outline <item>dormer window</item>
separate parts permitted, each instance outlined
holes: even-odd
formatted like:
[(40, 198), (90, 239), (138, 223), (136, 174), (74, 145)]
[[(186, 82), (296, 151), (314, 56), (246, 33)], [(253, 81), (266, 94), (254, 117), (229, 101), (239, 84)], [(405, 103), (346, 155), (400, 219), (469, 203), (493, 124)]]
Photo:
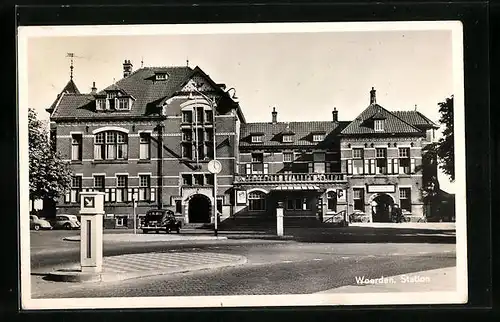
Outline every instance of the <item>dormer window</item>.
[(106, 99), (102, 98), (98, 98), (100, 99), (96, 99), (96, 110), (105, 110), (106, 108)]
[(167, 79), (167, 75), (164, 73), (157, 73), (156, 76), (156, 80), (165, 80)]
[(263, 136), (261, 135), (252, 135), (251, 139), (252, 141), (252, 143), (262, 143), (263, 141)]
[(130, 98), (126, 97), (122, 97), (118, 99), (118, 103), (117, 108), (119, 110), (129, 110), (130, 108)]
[(282, 141), (284, 142), (282, 143), (289, 143), (293, 142), (293, 135), (291, 134), (285, 134), (287, 135), (283, 135)]
[(377, 131), (384, 131), (384, 120), (382, 119), (376, 119), (378, 120), (374, 120), (374, 130)]
[(322, 134), (313, 134), (313, 142), (320, 142), (324, 140), (325, 135), (321, 133)]

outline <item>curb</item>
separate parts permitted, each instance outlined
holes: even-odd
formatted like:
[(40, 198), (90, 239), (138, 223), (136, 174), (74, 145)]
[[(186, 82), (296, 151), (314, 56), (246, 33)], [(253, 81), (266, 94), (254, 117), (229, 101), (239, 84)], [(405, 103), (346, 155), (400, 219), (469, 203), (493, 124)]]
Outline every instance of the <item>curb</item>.
[[(166, 242), (189, 241), (197, 241), (220, 240), (225, 240), (229, 238), (221, 236), (214, 237), (216, 236), (179, 236), (179, 238), (163, 238), (166, 236), (159, 236), (158, 239), (150, 238), (141, 239), (141, 238), (134, 239), (134, 236), (142, 236), (144, 235), (132, 235), (130, 239), (121, 238), (115, 239), (108, 239), (104, 237), (105, 236), (109, 236), (113, 234), (107, 234), (103, 236), (103, 243), (104, 242), (125, 242), (123, 241), (132, 242)], [(80, 242), (80, 236), (72, 236), (68, 237), (64, 237), (62, 240), (72, 242)], [(115, 234), (121, 236), (128, 236), (125, 234)]]
[(185, 273), (204, 270), (232, 267), (247, 263), (247, 258), (243, 256), (233, 256), (238, 258), (231, 262), (224, 263), (202, 264), (185, 267), (163, 269), (138, 271), (139, 272), (119, 273), (84, 273), (79, 270), (78, 267), (62, 269), (48, 273), (45, 278), (48, 280), (59, 282), (81, 283), (112, 282), (121, 281), (130, 279), (173, 274)]

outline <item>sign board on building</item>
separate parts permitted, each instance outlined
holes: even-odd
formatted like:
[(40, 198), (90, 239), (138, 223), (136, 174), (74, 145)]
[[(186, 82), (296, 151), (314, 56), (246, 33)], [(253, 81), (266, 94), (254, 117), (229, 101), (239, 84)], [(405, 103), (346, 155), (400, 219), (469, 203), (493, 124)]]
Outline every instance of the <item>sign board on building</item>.
[(346, 201), (346, 191), (343, 189), (337, 189), (337, 200), (340, 201)]
[(391, 193), (395, 192), (395, 185), (368, 185), (368, 192), (371, 193)]
[(245, 191), (237, 191), (236, 194), (237, 204), (246, 204), (247, 200), (247, 192)]

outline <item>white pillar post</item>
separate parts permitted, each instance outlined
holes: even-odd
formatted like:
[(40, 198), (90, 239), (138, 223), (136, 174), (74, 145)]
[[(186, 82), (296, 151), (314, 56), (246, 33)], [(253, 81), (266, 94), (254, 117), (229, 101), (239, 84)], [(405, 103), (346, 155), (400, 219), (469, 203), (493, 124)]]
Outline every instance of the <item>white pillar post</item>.
[(282, 202), (278, 202), (276, 209), (277, 227), (277, 236), (283, 236), (283, 213), (284, 203)]
[(80, 192), (81, 202), (81, 207), (80, 211), (81, 221), (80, 244), (80, 252), (81, 272), (93, 272), (98, 273), (102, 271), (103, 251), (103, 230), (104, 198), (104, 192)]

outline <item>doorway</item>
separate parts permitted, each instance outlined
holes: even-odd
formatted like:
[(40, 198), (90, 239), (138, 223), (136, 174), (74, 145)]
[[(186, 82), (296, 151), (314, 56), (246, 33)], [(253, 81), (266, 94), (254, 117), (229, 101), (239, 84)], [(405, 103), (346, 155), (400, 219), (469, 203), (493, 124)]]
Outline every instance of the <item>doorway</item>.
[(372, 216), (373, 222), (391, 222), (391, 215), (393, 200), (389, 195), (385, 194), (381, 194), (373, 199), (372, 210)]
[(189, 223), (210, 223), (210, 215), (211, 203), (209, 198), (205, 195), (197, 194), (192, 197), (189, 201), (188, 211)]

